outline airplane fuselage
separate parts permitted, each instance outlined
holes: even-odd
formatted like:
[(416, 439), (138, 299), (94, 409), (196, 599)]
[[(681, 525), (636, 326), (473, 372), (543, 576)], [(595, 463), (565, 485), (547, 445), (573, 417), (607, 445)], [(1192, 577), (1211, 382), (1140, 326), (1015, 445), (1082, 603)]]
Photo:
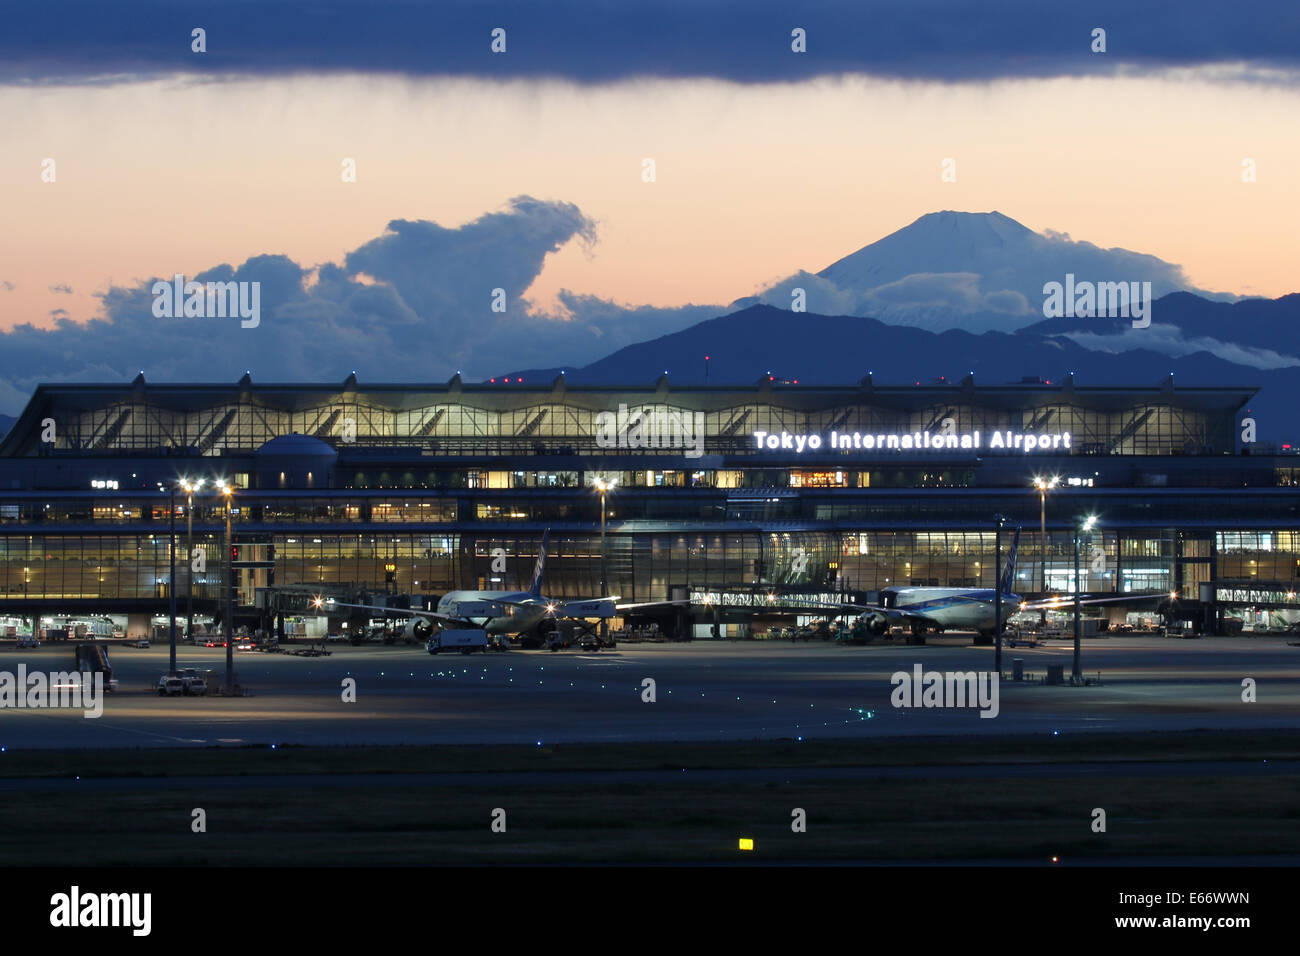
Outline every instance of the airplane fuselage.
[(483, 591), (453, 591), (441, 596), (436, 609), (439, 613), (455, 617), (463, 617), (477, 624), (490, 634), (518, 634), (536, 627), (547, 615), (549, 602), (543, 597), (527, 592)]
[[(897, 587), (884, 589), (882, 593), (882, 602), (887, 606), (923, 615), (935, 621), (946, 629), (989, 631), (994, 630), (994, 613), (995, 589)], [(1002, 596), (1002, 612), (1003, 624), (1018, 609), (1021, 599), (1019, 595), (1005, 591)]]

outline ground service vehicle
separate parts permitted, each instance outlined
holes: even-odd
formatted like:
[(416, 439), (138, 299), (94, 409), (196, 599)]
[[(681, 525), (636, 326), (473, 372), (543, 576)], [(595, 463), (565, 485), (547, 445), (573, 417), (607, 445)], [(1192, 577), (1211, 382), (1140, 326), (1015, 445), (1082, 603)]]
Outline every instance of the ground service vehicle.
[(477, 651), (486, 651), (488, 646), (487, 632), (483, 629), (444, 629), (433, 635), (426, 644), (426, 648), (430, 654), (437, 654), (441, 652), (458, 650), (462, 653), (467, 654)]
[(103, 673), (104, 689), (111, 692), (117, 688), (117, 682), (113, 677), (113, 670), (108, 653), (108, 648), (102, 644), (88, 644), (76, 645), (76, 664), (77, 670), (83, 673)]
[(161, 696), (178, 696), (185, 694), (185, 685), (180, 677), (165, 675), (159, 679), (157, 687), (157, 693)]

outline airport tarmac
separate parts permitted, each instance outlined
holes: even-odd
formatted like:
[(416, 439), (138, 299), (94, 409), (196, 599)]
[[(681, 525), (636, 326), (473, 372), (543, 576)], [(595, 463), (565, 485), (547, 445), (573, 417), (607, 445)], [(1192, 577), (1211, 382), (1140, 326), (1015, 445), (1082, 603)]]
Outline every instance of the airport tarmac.
[[(113, 646), (111, 654), (120, 690), (106, 698), (101, 718), (86, 719), (80, 710), (18, 709), (0, 711), (0, 746), (9, 749), (289, 744), (322, 745), (717, 740), (1155, 731), (1272, 728), (1300, 729), (1300, 649), (1279, 638), (1208, 638), (1197, 640), (1133, 637), (1085, 640), (1082, 661), (1086, 677), (1102, 676), (1102, 686), (1079, 687), (1001, 681), (996, 719), (981, 718), (976, 708), (894, 708), (890, 675), (921, 665), (925, 672), (990, 670), (994, 650), (950, 637), (924, 646), (705, 641), (677, 644), (627, 644), (603, 652), (542, 651), (430, 656), (419, 646), (332, 647), (329, 658), (236, 652), (236, 673), (251, 697), (158, 697), (152, 689), (168, 663), (166, 644), (144, 649)], [(52, 643), (20, 651), (10, 643), (0, 648), (0, 671), (72, 669), (73, 645)], [(1003, 650), (1003, 672), (1019, 657), (1030, 675), (1042, 675), (1049, 662), (1071, 668), (1072, 644)], [(225, 649), (178, 647), (179, 666), (224, 671)], [(1242, 702), (1242, 681), (1255, 680), (1256, 703)], [(355, 679), (355, 702), (344, 702), (344, 681)], [(643, 701), (645, 678), (654, 680), (655, 702)]]

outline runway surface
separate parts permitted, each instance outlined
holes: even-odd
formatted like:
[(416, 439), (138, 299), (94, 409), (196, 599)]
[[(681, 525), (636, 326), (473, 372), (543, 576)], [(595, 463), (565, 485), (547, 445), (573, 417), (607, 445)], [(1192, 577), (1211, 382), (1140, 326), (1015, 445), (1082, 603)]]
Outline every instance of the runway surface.
[(465, 772), (415, 773), (367, 773), (171, 776), (0, 778), (0, 792), (53, 792), (64, 793), (157, 791), (162, 790), (214, 790), (356, 788), (372, 791), (377, 788), (590, 786), (600, 788), (631, 785), (722, 784), (783, 784), (831, 781), (871, 781), (888, 779), (1059, 778), (1081, 777), (1168, 778), (1213, 778), (1247, 776), (1293, 775), (1300, 771), (1300, 761), (1280, 760), (1247, 762), (1213, 761), (1046, 763), (1028, 764), (922, 765), (864, 767), (779, 767), (665, 770)]
[[(1083, 673), (1103, 678), (1103, 686), (1077, 687), (1000, 682), (998, 717), (981, 719), (976, 708), (894, 708), (890, 676), (920, 663), (926, 672), (991, 670), (994, 650), (953, 640), (924, 646), (841, 646), (813, 643), (699, 641), (685, 644), (632, 644), (597, 653), (575, 651), (429, 656), (421, 647), (331, 647), (332, 657), (308, 658), (240, 651), (236, 656), (237, 677), (254, 695), (243, 698), (159, 698), (152, 689), (167, 663), (167, 647), (111, 649), (120, 691), (107, 696), (101, 718), (85, 719), (80, 710), (0, 709), (0, 746), (9, 749), (293, 744), (316, 745), (479, 743), (527, 744), (589, 741), (811, 739), (947, 735), (1058, 734), (1206, 729), (1300, 729), (1300, 649), (1279, 638), (1211, 638), (1192, 641), (1132, 636), (1084, 641)], [(0, 650), (0, 671), (72, 669), (72, 644), (51, 644), (21, 652), (11, 644)], [(1050, 662), (1070, 668), (1072, 645), (1062, 641), (1050, 647), (1003, 649), (1004, 672), (1020, 657), (1027, 672), (1040, 676)], [(180, 665), (224, 672), (224, 650), (183, 646), (177, 651)], [(1254, 679), (1256, 702), (1243, 702), (1242, 681)], [(356, 680), (356, 702), (344, 702), (344, 680)], [(654, 680), (655, 702), (643, 701), (645, 678)]]

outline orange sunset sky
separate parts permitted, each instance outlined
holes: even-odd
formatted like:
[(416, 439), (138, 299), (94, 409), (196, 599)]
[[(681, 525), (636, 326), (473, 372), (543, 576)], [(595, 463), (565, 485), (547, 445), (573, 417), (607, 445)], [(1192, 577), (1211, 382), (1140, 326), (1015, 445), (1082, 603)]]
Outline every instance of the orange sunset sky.
[[(282, 253), (307, 266), (333, 261), (378, 235), (392, 219), (429, 219), (449, 228), (476, 218), (520, 194), (572, 203), (599, 225), (593, 246), (575, 239), (550, 257), (528, 295), (535, 310), (554, 311), (560, 288), (629, 304), (727, 303), (801, 268), (813, 271), (935, 210), (1000, 211), (1035, 230), (1056, 230), (1104, 247), (1119, 246), (1181, 264), (1192, 284), (1205, 289), (1273, 297), (1300, 290), (1296, 265), (1300, 196), (1300, 90), (1233, 79), (1206, 68), (1129, 77), (1082, 77), (951, 84), (852, 77), (767, 85), (700, 79), (658, 79), (583, 86), (563, 81), (499, 81), (342, 75), (215, 81), (181, 78), (102, 86), (0, 87), (0, 210), (0, 330), (24, 323), (47, 326), (59, 309), (78, 322), (103, 313), (96, 293), (156, 276), (193, 272), (265, 253)], [(941, 161), (955, 159), (957, 182), (941, 182)], [(357, 182), (341, 182), (341, 163), (356, 159)], [(56, 182), (41, 182), (42, 161), (55, 159)], [(644, 158), (655, 160), (656, 182), (641, 181)], [(1255, 161), (1257, 182), (1242, 182), (1246, 159)]]

